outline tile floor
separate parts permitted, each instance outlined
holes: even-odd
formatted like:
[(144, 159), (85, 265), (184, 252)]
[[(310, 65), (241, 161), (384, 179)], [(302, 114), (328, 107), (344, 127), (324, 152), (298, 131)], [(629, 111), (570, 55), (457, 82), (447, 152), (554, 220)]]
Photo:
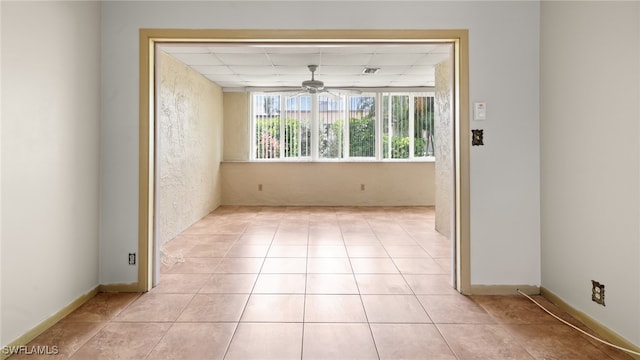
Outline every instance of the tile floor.
[[(367, 208), (343, 207), (221, 207), (166, 244), (160, 285), (143, 295), (101, 293), (33, 341), (29, 346), (57, 346), (60, 352), (54, 359), (440, 359), (631, 359), (627, 355), (599, 344), (558, 322), (521, 296), (461, 296), (450, 287), (450, 246), (446, 239), (434, 231), (434, 209), (429, 207)], [(578, 325), (582, 325), (540, 297), (535, 297), (550, 309)], [(11, 360), (40, 358), (23, 354), (15, 356)]]

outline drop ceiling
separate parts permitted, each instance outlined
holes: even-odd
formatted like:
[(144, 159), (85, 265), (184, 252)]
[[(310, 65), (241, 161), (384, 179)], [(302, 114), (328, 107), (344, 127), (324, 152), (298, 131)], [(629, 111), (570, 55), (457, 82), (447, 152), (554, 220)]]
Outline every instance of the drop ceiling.
[[(226, 91), (239, 91), (257, 88), (298, 88), (302, 81), (312, 78), (307, 65), (319, 65), (315, 78), (324, 82), (326, 87), (371, 88), (408, 87), (427, 87), (434, 86), (435, 78), (435, 65), (447, 59), (451, 52), (452, 44), (303, 44), (290, 45), (270, 44), (190, 44), (160, 44), (159, 48), (192, 68), (220, 86)], [(375, 74), (363, 74), (364, 68), (380, 68)]]

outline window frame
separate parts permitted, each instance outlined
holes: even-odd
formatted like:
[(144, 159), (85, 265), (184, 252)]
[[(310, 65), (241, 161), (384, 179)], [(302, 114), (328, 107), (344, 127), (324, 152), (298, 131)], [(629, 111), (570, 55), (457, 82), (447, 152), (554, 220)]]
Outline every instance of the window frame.
[[(348, 94), (340, 94), (340, 102), (342, 102), (343, 126), (341, 157), (321, 157), (319, 143), (320, 139), (319, 126), (319, 97), (324, 96), (331, 97), (331, 95), (317, 94), (306, 94), (297, 96), (310, 97), (311, 101), (310, 110), (311, 114), (310, 135), (310, 156), (301, 156), (301, 143), (298, 139), (298, 156), (292, 157), (287, 157), (284, 150), (286, 148), (284, 136), (287, 110), (283, 110), (287, 100), (296, 96), (286, 92), (269, 92), (255, 91), (249, 92), (249, 120), (250, 156), (249, 161), (256, 162), (435, 162), (435, 144), (433, 156), (415, 156), (415, 126), (416, 121), (414, 111), (415, 97), (435, 98), (435, 91), (421, 91), (417, 92), (385, 90), (387, 91), (371, 91), (356, 95)], [(382, 103), (385, 95), (394, 96), (409, 96), (409, 156), (405, 158), (397, 158), (385, 157), (383, 140), (384, 136), (382, 111), (383, 107)], [(375, 98), (374, 135), (374, 156), (350, 156), (350, 98), (354, 96), (370, 96)], [(280, 96), (278, 115), (280, 120), (279, 156), (274, 158), (257, 158), (258, 149), (255, 107), (256, 103), (255, 96)], [(431, 122), (435, 134), (435, 110), (433, 108)]]

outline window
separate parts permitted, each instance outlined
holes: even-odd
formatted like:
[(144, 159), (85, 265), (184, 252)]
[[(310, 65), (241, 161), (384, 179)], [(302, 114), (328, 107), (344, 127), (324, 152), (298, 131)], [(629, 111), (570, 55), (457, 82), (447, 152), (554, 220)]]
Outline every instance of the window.
[(285, 93), (253, 93), (251, 114), (252, 140), (252, 160), (304, 160), (308, 161), (357, 160), (424, 160), (434, 157), (434, 107), (433, 94), (425, 93), (370, 93), (354, 95), (335, 95), (329, 94), (305, 95), (289, 95)]

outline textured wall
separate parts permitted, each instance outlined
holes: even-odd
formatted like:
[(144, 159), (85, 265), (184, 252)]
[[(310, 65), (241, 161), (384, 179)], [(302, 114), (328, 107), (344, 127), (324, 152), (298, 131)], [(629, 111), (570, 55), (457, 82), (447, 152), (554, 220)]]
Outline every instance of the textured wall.
[[(222, 164), (223, 182), (223, 204), (228, 205), (383, 205), (387, 206), (408, 205), (434, 205), (434, 189), (433, 182), (434, 166), (433, 162), (415, 163), (389, 162), (382, 163), (370, 162), (347, 163), (323, 162), (277, 162), (273, 163), (261, 162), (230, 162)], [(257, 190), (259, 183), (263, 185), (262, 191)], [(361, 184), (365, 184), (365, 191), (361, 190)]]
[(219, 206), (221, 197), (221, 189), (219, 165), (222, 153), (222, 91), (218, 86), (167, 54), (161, 52), (160, 61), (160, 87), (158, 99), (157, 130), (156, 238), (160, 245), (171, 239), (195, 222)]
[(435, 162), (436, 217), (435, 226), (437, 231), (449, 238), (451, 237), (452, 216), (452, 212), (453, 160), (453, 132), (452, 109), (453, 104), (452, 87), (452, 62), (449, 58), (448, 60), (437, 65), (435, 71), (436, 76), (435, 107), (436, 111), (435, 116), (435, 150), (436, 164)]

